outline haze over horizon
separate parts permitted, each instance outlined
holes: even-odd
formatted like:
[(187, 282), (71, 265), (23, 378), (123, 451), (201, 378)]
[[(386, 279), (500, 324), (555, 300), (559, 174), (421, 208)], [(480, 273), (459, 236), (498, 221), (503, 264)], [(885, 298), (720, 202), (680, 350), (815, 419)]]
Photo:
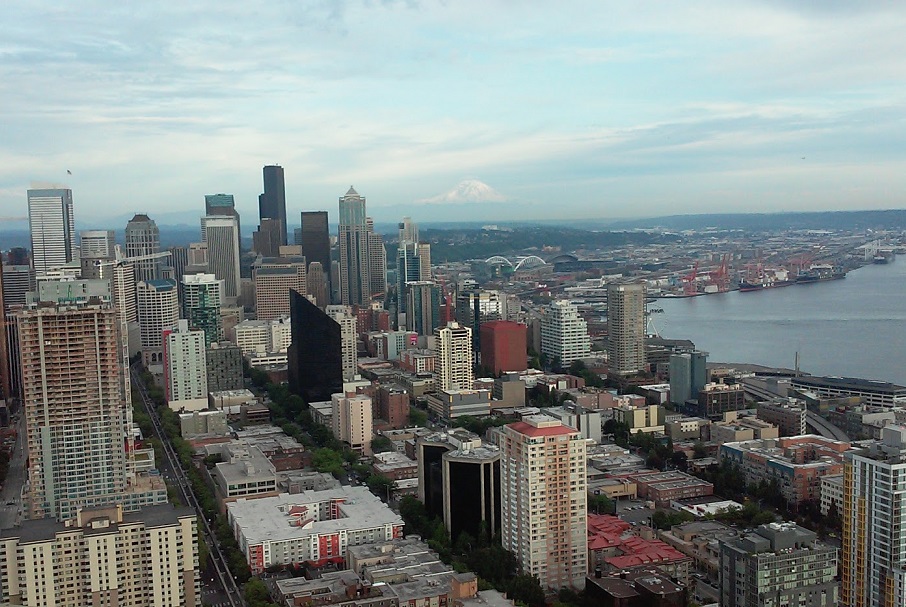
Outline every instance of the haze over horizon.
[(334, 216), (337, 200), (352, 183), (368, 200), (368, 212), (383, 223), (409, 214), (417, 221), (650, 217), (670, 214), (903, 208), (906, 185), (906, 55), (901, 33), (906, 29), (906, 5), (828, 1), (813, 6), (791, 0), (663, 3), (576, 2), (332, 2), (262, 4), (198, 2), (119, 6), (89, 0), (71, 8), (44, 0), (14, 0), (5, 6), (5, 37), (0, 45), (4, 136), (0, 142), (0, 216), (26, 215), (26, 190), (33, 181), (60, 182), (73, 189), (77, 219), (121, 216), (133, 211), (164, 214), (203, 210), (203, 194), (233, 192), (245, 226), (256, 222), (262, 165), (280, 163), (286, 170), (287, 210), (326, 209)]

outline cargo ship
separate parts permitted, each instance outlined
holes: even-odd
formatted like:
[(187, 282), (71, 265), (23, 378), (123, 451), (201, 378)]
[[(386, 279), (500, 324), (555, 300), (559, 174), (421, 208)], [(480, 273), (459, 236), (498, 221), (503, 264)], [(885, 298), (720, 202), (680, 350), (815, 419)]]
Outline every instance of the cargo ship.
[(783, 269), (767, 269), (759, 275), (753, 278), (745, 278), (739, 281), (739, 292), (749, 292), (775, 288), (779, 288), (793, 285), (797, 282), (789, 277), (789, 273)]
[(823, 265), (816, 265), (802, 272), (797, 276), (795, 282), (798, 284), (807, 284), (832, 280), (838, 280), (846, 277), (846, 271), (839, 266)]

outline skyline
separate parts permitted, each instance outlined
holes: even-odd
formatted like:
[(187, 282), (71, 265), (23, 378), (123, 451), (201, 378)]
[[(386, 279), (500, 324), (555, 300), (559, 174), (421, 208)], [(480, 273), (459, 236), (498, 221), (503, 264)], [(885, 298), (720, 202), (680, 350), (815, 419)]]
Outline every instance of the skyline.
[(778, 0), (772, 2), (688, 3), (681, 8), (578, 1), (551, 9), (544, 3), (357, 3), (246, 7), (208, 3), (108, 9), (100, 1), (69, 10), (47, 2), (15, 2), (8, 8), (9, 30), (0, 67), (5, 94), (0, 105), (9, 126), (0, 147), (0, 216), (24, 216), (30, 182), (62, 182), (73, 190), (78, 223), (139, 211), (160, 215), (203, 206), (204, 194), (231, 192), (243, 217), (256, 218), (262, 166), (277, 163), (286, 169), (287, 213), (324, 209), (336, 213), (336, 199), (352, 184), (367, 197), (374, 220), (444, 221), (466, 213), (476, 220), (499, 220), (516, 213), (524, 219), (546, 219), (555, 205), (558, 218), (623, 218), (689, 213), (903, 208), (898, 193), (906, 184), (903, 63), (900, 33), (906, 23), (906, 6), (864, 6), (832, 1), (815, 8)]

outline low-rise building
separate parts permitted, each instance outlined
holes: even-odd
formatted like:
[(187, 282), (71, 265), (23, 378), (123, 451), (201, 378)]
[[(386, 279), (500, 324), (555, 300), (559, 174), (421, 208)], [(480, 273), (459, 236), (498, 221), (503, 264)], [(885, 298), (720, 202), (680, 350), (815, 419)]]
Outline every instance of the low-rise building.
[(413, 478), (417, 478), (418, 474), (418, 463), (405, 455), (394, 451), (378, 453), (373, 455), (372, 469), (374, 473), (388, 478), (394, 481)]
[(713, 495), (713, 484), (693, 476), (677, 471), (658, 472), (650, 471), (644, 471), (639, 473), (629, 474), (628, 478), (636, 483), (639, 497), (654, 502), (657, 508), (669, 507), (672, 502), (689, 498)]
[(490, 414), (491, 399), (489, 390), (447, 390), (427, 395), (428, 409), (439, 418), (450, 421), (463, 416), (485, 417)]
[(653, 568), (640, 568), (633, 570), (615, 573), (605, 576), (598, 572), (586, 578), (585, 595), (596, 605), (640, 605), (651, 605), (661, 607), (685, 607), (688, 603), (688, 591), (686, 586), (677, 583), (668, 576)]
[(702, 433), (702, 428), (711, 424), (710, 420), (694, 417), (681, 416), (680, 418), (671, 420), (665, 420), (665, 432), (673, 441), (692, 440), (697, 440), (701, 439)]
[(757, 439), (775, 439), (779, 437), (779, 428), (767, 422), (751, 416), (742, 417), (737, 411), (724, 412), (722, 421), (716, 421), (710, 424), (709, 428), (711, 441), (717, 443), (736, 442)]
[(588, 514), (588, 571), (616, 572), (616, 573), (641, 567), (652, 567), (685, 585), (689, 583), (689, 576), (692, 559), (664, 542), (652, 537), (647, 539), (636, 534), (630, 523), (611, 515)]
[(600, 410), (587, 409), (568, 400), (563, 406), (542, 408), (541, 412), (561, 421), (565, 425), (577, 429), (583, 437), (600, 443), (602, 438), (602, 418)]
[(720, 541), (725, 541), (739, 537), (740, 532), (734, 528), (716, 521), (693, 521), (674, 526), (667, 530), (662, 530), (657, 533), (659, 538), (692, 559), (696, 569), (706, 572), (709, 580), (718, 584), (720, 577)]
[(277, 492), (275, 467), (259, 448), (240, 441), (234, 441), (229, 443), (207, 446), (209, 452), (216, 450), (224, 461), (217, 463), (211, 473), (220, 500), (228, 501), (242, 497), (251, 497), (265, 495), (275, 495)]
[(757, 408), (757, 417), (778, 427), (780, 436), (797, 436), (806, 434), (806, 427), (807, 407), (803, 401), (793, 398), (781, 399), (777, 398), (766, 402), (759, 402)]
[(223, 437), (228, 436), (230, 432), (224, 412), (217, 410), (203, 410), (187, 413), (179, 414), (180, 422), (181, 437), (188, 440), (200, 437)]
[(310, 563), (343, 562), (349, 546), (378, 543), (402, 537), (403, 519), (362, 486), (344, 486), (338, 489), (294, 494), (284, 494), (252, 500), (240, 499), (227, 505), (227, 516), (238, 543), (254, 574), (260, 573), (269, 567)]
[(720, 446), (720, 458), (739, 466), (745, 477), (747, 484), (776, 481), (783, 497), (790, 505), (797, 505), (807, 501), (820, 502), (821, 477), (828, 475), (843, 474), (843, 454), (851, 449), (851, 444), (815, 435), (804, 435), (795, 437), (727, 443)]
[(741, 385), (717, 383), (708, 383), (699, 393), (697, 399), (685, 401), (684, 411), (687, 415), (715, 420), (719, 420), (725, 412), (745, 409), (745, 393)]
[(841, 429), (851, 438), (856, 440), (863, 439), (879, 439), (881, 435), (881, 430), (888, 425), (898, 423), (897, 414), (904, 413), (903, 409), (896, 408), (862, 405), (855, 406), (842, 406), (831, 408), (826, 413), (827, 420)]
[(821, 476), (820, 495), (820, 511), (822, 515), (827, 516), (833, 506), (838, 514), (842, 516), (843, 504), (843, 487), (844, 483), (842, 474)]
[(642, 432), (647, 433), (664, 433), (664, 410), (662, 406), (642, 404), (641, 406), (622, 405), (618, 406), (613, 409), (615, 421), (627, 425), (631, 434)]

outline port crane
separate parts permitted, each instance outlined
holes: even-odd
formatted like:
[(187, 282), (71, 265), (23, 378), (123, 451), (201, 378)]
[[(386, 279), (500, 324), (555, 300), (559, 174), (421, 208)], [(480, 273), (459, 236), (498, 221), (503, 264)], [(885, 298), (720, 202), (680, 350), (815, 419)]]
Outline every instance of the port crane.
[(684, 275), (681, 279), (684, 285), (683, 290), (685, 295), (688, 296), (695, 295), (697, 291), (697, 287), (696, 282), (698, 275), (699, 262), (697, 260), (689, 274)]

